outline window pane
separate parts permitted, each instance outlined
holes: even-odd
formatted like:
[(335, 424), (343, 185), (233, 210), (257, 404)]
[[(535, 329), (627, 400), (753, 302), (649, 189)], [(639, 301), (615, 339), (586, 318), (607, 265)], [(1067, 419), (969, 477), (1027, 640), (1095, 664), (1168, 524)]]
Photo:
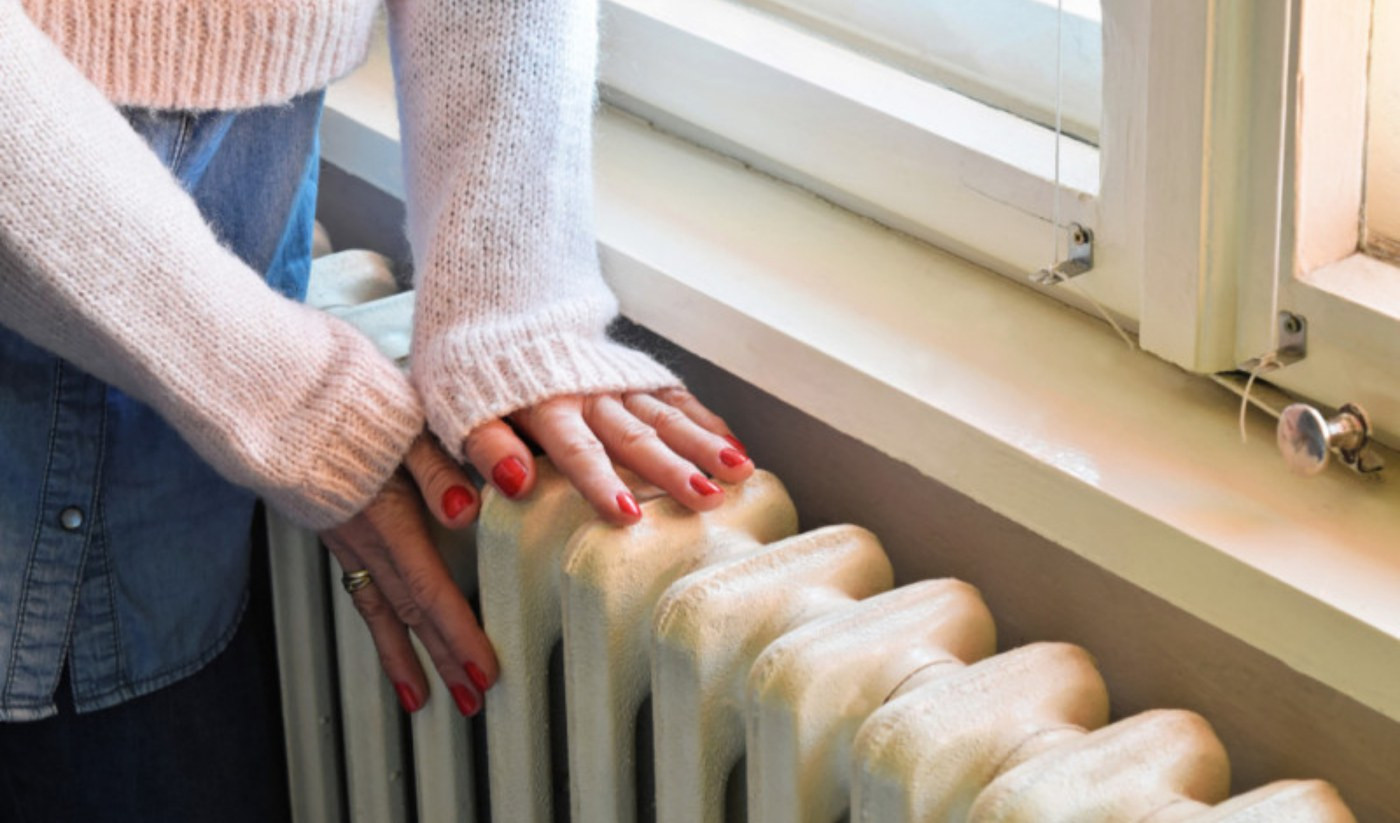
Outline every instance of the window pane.
[[(1055, 122), (1056, 78), (1055, 50), (1057, 6), (1055, 0), (748, 0), (748, 4), (769, 10), (875, 58), (979, 100), (1051, 127)], [(1097, 143), (1101, 103), (1102, 46), (1101, 41), (1101, 0), (1063, 0), (1063, 130), (1090, 143)]]

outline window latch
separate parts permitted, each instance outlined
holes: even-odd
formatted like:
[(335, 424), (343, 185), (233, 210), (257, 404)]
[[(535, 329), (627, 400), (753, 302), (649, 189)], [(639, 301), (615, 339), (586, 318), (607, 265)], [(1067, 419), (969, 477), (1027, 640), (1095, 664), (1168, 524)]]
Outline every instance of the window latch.
[(1031, 280), (1040, 285), (1052, 286), (1083, 274), (1091, 270), (1094, 264), (1093, 245), (1093, 234), (1092, 230), (1076, 222), (1068, 225), (1069, 252), (1067, 258), (1048, 268), (1042, 268), (1030, 275)]

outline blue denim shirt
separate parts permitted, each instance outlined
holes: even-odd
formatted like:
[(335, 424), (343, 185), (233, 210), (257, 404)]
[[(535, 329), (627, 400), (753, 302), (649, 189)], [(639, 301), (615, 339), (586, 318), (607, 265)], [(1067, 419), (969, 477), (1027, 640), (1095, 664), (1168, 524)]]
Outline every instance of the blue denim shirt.
[[(0, 721), (36, 720), (55, 714), (53, 695), (66, 661), (77, 711), (93, 711), (144, 694), (193, 673), (222, 650), (236, 629), (246, 597), (253, 495), (222, 480), (146, 405), (0, 327)], [(124, 114), (195, 200), (222, 242), (288, 297), (302, 298), (307, 282), (318, 163), (317, 130), (323, 96), (318, 91), (285, 105), (234, 112), (189, 113), (128, 110)]]

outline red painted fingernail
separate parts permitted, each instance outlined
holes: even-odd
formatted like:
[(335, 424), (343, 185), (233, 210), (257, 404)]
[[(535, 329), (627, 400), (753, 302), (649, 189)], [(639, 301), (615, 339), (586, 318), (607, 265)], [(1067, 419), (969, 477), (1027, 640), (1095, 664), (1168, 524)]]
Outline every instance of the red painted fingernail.
[(402, 707), (407, 713), (414, 713), (420, 709), (422, 705), (411, 687), (406, 683), (400, 682), (395, 684), (395, 689)]
[(480, 692), (484, 694), (488, 690), (489, 686), (488, 680), (485, 674), (474, 662), (468, 661), (464, 667), (467, 675)]
[(732, 435), (723, 435), (724, 439), (728, 441), (734, 448), (747, 455), (748, 451), (742, 442)]
[(698, 473), (692, 475), (689, 481), (691, 488), (701, 495), (708, 496), (722, 493), (722, 489), (702, 474)]
[(749, 461), (749, 458), (743, 453), (736, 449), (729, 448), (721, 450), (719, 457), (722, 463), (729, 467), (736, 467)]
[(631, 493), (625, 492), (621, 492), (616, 497), (616, 502), (618, 507), (621, 512), (630, 518), (639, 519), (642, 517), (642, 512), (636, 499)]
[(454, 485), (445, 491), (442, 498), (442, 506), (445, 516), (449, 519), (454, 519), (473, 502), (472, 493), (466, 487), (459, 485)]
[(471, 717), (477, 714), (480, 708), (480, 701), (476, 694), (467, 686), (460, 684), (455, 684), (449, 687), (459, 711), (463, 716)]
[(527, 476), (527, 470), (523, 463), (516, 457), (507, 457), (496, 464), (492, 472), (493, 481), (500, 490), (511, 498), (516, 497), (521, 491)]

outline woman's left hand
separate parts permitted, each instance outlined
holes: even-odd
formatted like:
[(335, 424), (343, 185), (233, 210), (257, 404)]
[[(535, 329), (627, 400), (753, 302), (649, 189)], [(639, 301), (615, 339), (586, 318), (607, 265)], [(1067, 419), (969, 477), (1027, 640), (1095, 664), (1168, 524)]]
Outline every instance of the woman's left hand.
[[(615, 464), (628, 468), (694, 511), (706, 511), (721, 505), (725, 492), (709, 478), (739, 484), (753, 473), (753, 464), (741, 443), (733, 437), (726, 423), (682, 388), (652, 392), (560, 396), (514, 413), (510, 420), (536, 442), (604, 519), (620, 526), (640, 521), (642, 510), (614, 469)], [(505, 495), (514, 499), (529, 493), (537, 477), (530, 450), (504, 420), (493, 420), (478, 427), (467, 436), (464, 447), (468, 460)]]
[(494, 651), (429, 532), (424, 507), (444, 526), (458, 530), (472, 524), (480, 504), (461, 468), (426, 434), (416, 440), (403, 460), (406, 471), (394, 474), (371, 502), (351, 520), (321, 533), (321, 539), (347, 574), (368, 573), (370, 584), (355, 589), (349, 596), (369, 628), (384, 671), (393, 683), (406, 712), (415, 712), (428, 701), (431, 688), (409, 638), (410, 631), (418, 637), (461, 713), (470, 716), (480, 711), (484, 694), (497, 680), (499, 667)]

